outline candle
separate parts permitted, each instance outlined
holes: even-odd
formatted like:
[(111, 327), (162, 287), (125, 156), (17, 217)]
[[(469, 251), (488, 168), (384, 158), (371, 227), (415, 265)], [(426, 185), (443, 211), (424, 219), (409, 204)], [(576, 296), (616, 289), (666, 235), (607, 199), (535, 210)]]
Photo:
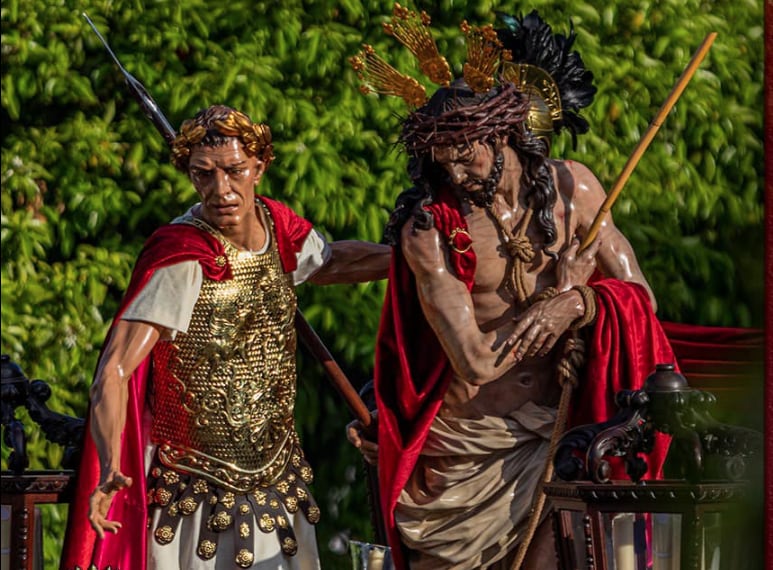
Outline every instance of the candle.
[(634, 546), (634, 535), (633, 531), (634, 519), (634, 515), (630, 513), (624, 513), (615, 516), (612, 521), (612, 542), (614, 554), (615, 570), (636, 570)]

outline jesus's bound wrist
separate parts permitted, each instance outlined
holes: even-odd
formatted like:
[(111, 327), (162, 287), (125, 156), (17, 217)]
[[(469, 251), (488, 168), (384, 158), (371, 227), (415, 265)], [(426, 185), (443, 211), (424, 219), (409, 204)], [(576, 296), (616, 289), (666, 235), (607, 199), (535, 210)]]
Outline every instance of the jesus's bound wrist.
[(597, 315), (597, 304), (595, 292), (591, 287), (584, 285), (576, 285), (571, 288), (571, 290), (575, 290), (580, 293), (583, 300), (584, 310), (583, 314), (570, 324), (570, 330), (577, 330), (592, 324), (595, 320)]

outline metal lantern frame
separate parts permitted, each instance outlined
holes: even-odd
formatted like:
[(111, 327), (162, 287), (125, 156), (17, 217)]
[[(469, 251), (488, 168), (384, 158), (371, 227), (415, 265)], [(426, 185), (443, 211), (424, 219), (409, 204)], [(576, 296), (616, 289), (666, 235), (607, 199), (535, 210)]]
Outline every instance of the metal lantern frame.
[[(733, 521), (750, 496), (751, 481), (762, 481), (762, 474), (753, 469), (762, 453), (762, 434), (754, 430), (720, 423), (711, 416), (710, 409), (717, 402), (712, 394), (690, 388), (685, 378), (670, 364), (659, 364), (645, 382), (642, 390), (620, 392), (615, 396), (619, 411), (615, 417), (605, 422), (576, 427), (564, 434), (556, 449), (554, 468), (559, 480), (545, 484), (544, 491), (552, 505), (557, 554), (560, 570), (738, 570), (744, 568), (745, 553)], [(643, 455), (652, 451), (657, 431), (672, 436), (669, 458), (669, 479), (655, 481), (641, 480), (648, 468)], [(622, 458), (629, 480), (611, 480), (612, 471), (610, 457)], [(667, 552), (658, 548), (668, 540), (672, 541)], [(616, 533), (615, 519), (626, 532)]]

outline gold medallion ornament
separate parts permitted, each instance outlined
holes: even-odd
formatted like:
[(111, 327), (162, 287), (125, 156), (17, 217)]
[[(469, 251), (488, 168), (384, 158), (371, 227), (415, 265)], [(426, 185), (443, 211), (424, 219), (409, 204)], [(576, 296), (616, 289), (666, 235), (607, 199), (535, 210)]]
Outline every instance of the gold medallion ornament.
[(259, 519), (258, 524), (259, 528), (264, 532), (272, 532), (275, 527), (275, 519), (268, 514), (263, 514), (261, 518)]
[(249, 568), (253, 564), (254, 558), (254, 554), (246, 549), (241, 549), (235, 558), (236, 564), (242, 568)]
[(211, 559), (215, 555), (217, 547), (216, 543), (209, 540), (202, 540), (199, 545), (197, 551), (198, 555), (202, 558), (206, 560)]
[(284, 553), (290, 555), (294, 555), (297, 551), (298, 546), (297, 541), (288, 537), (283, 540), (281, 548)]
[(207, 481), (202, 479), (197, 479), (193, 485), (193, 489), (195, 494), (199, 494), (206, 493), (208, 489)]
[(172, 496), (171, 492), (166, 489), (158, 489), (156, 493), (155, 501), (159, 504), (163, 506), (168, 505), (170, 500), (171, 500)]
[(235, 503), (234, 493), (229, 491), (224, 494), (220, 501), (227, 509), (232, 509)]
[(165, 481), (167, 485), (172, 485), (179, 482), (179, 476), (176, 472), (172, 471), (166, 471), (163, 475)]
[(259, 490), (255, 490), (257, 491), (254, 491), (253, 495), (257, 504), (261, 506), (266, 505), (267, 501), (267, 494), (264, 492)]
[(211, 517), (210, 521), (208, 521), (208, 525), (214, 530), (218, 531), (222, 531), (228, 528), (232, 524), (233, 520), (232, 516), (226, 511), (220, 511)]
[(181, 514), (186, 516), (190, 515), (195, 511), (199, 504), (191, 497), (187, 497), (178, 503)]
[(171, 542), (174, 538), (175, 534), (171, 527), (172, 526), (164, 526), (156, 529), (154, 534), (157, 541), (161, 544), (167, 544)]
[(307, 517), (309, 521), (313, 524), (319, 523), (321, 513), (317, 506), (313, 506), (308, 509)]

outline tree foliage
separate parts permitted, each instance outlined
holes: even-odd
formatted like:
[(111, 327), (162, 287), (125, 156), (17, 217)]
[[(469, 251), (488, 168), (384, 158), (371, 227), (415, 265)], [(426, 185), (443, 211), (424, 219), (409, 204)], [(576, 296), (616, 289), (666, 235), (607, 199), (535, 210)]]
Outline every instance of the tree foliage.
[[(417, 73), (411, 56), (380, 30), (393, 4), (384, 0), (300, 0), (270, 1), (4, 0), (2, 8), (2, 246), (2, 348), (33, 378), (47, 379), (55, 392), (49, 404), (59, 412), (83, 416), (99, 347), (128, 279), (137, 252), (150, 231), (185, 210), (196, 198), (190, 183), (170, 165), (164, 143), (124, 87), (121, 76), (80, 14), (86, 10), (131, 73), (145, 84), (174, 126), (211, 103), (224, 102), (271, 124), (277, 156), (259, 190), (288, 204), (333, 239), (378, 239), (396, 195), (407, 184), (405, 157), (394, 149), (399, 119), (406, 111), (399, 100), (361, 95), (347, 60), (367, 41), (401, 70)], [(589, 1), (534, 0), (528, 4), (494, 0), (417, 2), (431, 15), (439, 45), (459, 76), (465, 55), (458, 22), (494, 23), (496, 10), (525, 13), (536, 7), (556, 31), (568, 32), (570, 16), (579, 36), (576, 44), (600, 91), (585, 114), (592, 127), (573, 150), (568, 135), (556, 139), (553, 154), (586, 162), (609, 188), (706, 32), (718, 31), (718, 40), (629, 181), (614, 210), (615, 220), (631, 241), (659, 299), (661, 318), (692, 323), (749, 326), (762, 325), (762, 1), (754, 0), (665, 0)], [(325, 568), (346, 567), (345, 559), (329, 551), (337, 536), (371, 537), (358, 453), (345, 443), (342, 404), (311, 359), (303, 358), (297, 410), (304, 443), (317, 472), (316, 493), (325, 514), (318, 533)], [(369, 379), (384, 283), (299, 289), (301, 307), (358, 385)], [(34, 468), (57, 467), (62, 453), (33, 433), (29, 436)], [(55, 565), (63, 518), (56, 514), (48, 523), (46, 567)]]

